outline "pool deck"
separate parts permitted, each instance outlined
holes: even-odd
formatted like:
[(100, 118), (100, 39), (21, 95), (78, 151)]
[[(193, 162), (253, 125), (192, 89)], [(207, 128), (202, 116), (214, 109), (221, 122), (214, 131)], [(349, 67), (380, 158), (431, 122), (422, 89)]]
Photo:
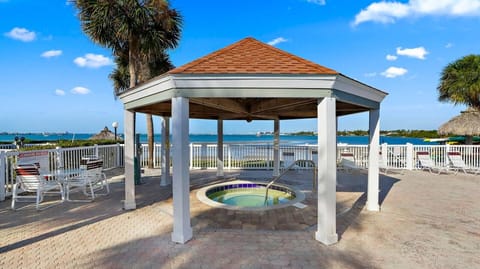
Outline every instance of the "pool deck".
[[(15, 211), (9, 210), (10, 200), (0, 203), (0, 268), (480, 268), (480, 176), (459, 174), (435, 175), (422, 171), (407, 171), (403, 174), (380, 174), (381, 212), (370, 212), (365, 209), (367, 177), (365, 173), (338, 173), (337, 198), (337, 229), (339, 243), (326, 247), (314, 239), (316, 227), (316, 193), (312, 191), (312, 175), (310, 171), (291, 171), (286, 174), (282, 183), (291, 185), (305, 192), (304, 208), (290, 207), (263, 212), (245, 212), (214, 208), (201, 203), (196, 196), (196, 189), (217, 181), (215, 171), (203, 170), (191, 171), (191, 192), (190, 199), (193, 234), (193, 239), (183, 245), (171, 242), (172, 220), (171, 186), (159, 187), (159, 170), (147, 170), (143, 175), (143, 184), (136, 187), (137, 210), (128, 211), (121, 210), (124, 188), (121, 168), (108, 171), (112, 193), (89, 203), (66, 202), (38, 212), (31, 206)], [(271, 178), (271, 171), (255, 171), (240, 170), (226, 172), (226, 178), (261, 180)]]

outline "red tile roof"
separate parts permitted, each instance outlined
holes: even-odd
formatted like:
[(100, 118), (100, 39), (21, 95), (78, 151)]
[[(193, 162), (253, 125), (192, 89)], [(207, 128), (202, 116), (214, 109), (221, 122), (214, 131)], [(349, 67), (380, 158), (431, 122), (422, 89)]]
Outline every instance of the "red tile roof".
[(226, 47), (170, 71), (167, 73), (174, 74), (338, 74), (338, 72), (304, 59), (261, 42), (253, 38), (248, 37)]

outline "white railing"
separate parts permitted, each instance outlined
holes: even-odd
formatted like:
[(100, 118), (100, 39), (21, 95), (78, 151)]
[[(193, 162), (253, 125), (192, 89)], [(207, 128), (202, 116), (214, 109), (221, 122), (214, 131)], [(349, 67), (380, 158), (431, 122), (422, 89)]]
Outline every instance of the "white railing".
[[(380, 158), (383, 158), (389, 167), (412, 170), (418, 167), (416, 152), (423, 151), (428, 151), (437, 165), (448, 165), (447, 151), (459, 151), (466, 163), (471, 166), (480, 166), (480, 146), (474, 145), (393, 145), (381, 144), (380, 149)], [(51, 149), (42, 151), (48, 151), (48, 170), (54, 170), (60, 167), (69, 168), (78, 168), (82, 156), (89, 155), (96, 155), (103, 159), (105, 168), (122, 167), (124, 163), (124, 150), (123, 145), (118, 144), (114, 145), (107, 145), (84, 147)], [(274, 152), (273, 144), (249, 144), (227, 143), (223, 147), (224, 157), (224, 169), (273, 169)], [(217, 145), (213, 143), (191, 143), (190, 148), (190, 169), (217, 169)], [(11, 194), (11, 186), (15, 182), (13, 170), (19, 151), (0, 149), (0, 201)], [(279, 146), (280, 167), (286, 167), (297, 160), (311, 160), (318, 163), (317, 145), (286, 145)], [(368, 145), (338, 145), (337, 150), (337, 160), (339, 161), (340, 152), (346, 151), (353, 153), (356, 165), (368, 169)], [(161, 168), (161, 145), (155, 143), (153, 159), (155, 168)], [(148, 158), (148, 148), (147, 144), (141, 144), (140, 167), (146, 167)], [(297, 169), (311, 169), (307, 163), (298, 165)]]
[(8, 149), (15, 149), (17, 148), (16, 145), (12, 144), (0, 144), (0, 150), (5, 149), (5, 150)]

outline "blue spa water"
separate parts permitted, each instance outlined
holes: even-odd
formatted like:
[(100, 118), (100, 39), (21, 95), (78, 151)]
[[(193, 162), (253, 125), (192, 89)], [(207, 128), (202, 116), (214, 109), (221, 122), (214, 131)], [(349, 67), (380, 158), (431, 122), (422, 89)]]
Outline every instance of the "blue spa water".
[(283, 204), (295, 198), (291, 195), (284, 192), (272, 189), (269, 189), (268, 195), (267, 204), (265, 204), (265, 196), (266, 188), (252, 188), (250, 189), (236, 189), (228, 191), (221, 191), (210, 194), (209, 198), (217, 202), (233, 206), (246, 207), (261, 207), (269, 205)]

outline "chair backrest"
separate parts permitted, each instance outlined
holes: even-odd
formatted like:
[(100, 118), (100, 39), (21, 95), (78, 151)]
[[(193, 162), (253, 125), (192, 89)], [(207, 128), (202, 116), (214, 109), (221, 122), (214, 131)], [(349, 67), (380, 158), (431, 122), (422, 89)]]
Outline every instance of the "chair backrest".
[(22, 165), (17, 165), (16, 169), (15, 167), (16, 180), (19, 185), (19, 187), (25, 191), (36, 191), (42, 183), (43, 178), (40, 175), (40, 173), (38, 167), (34, 164), (20, 164)]
[(420, 151), (415, 154), (417, 154), (417, 158), (420, 163), (421, 166), (428, 167), (434, 167), (435, 165), (433, 161), (430, 157), (430, 153), (426, 151)]
[(102, 173), (103, 167), (103, 160), (98, 159), (94, 160), (88, 159), (82, 159), (80, 162), (80, 168), (84, 170), (87, 175), (98, 175)]
[(466, 167), (466, 165), (462, 158), (461, 153), (459, 152), (448, 152), (447, 154), (449, 159), (453, 166), (458, 167)]
[(99, 160), (99, 157), (96, 155), (85, 155), (80, 159), (85, 160)]
[(17, 164), (26, 164), (26, 165), (35, 163), (41, 174), (46, 174), (50, 172), (50, 162), (49, 153), (46, 149), (41, 151), (31, 151), (19, 152), (18, 156), (17, 157)]

